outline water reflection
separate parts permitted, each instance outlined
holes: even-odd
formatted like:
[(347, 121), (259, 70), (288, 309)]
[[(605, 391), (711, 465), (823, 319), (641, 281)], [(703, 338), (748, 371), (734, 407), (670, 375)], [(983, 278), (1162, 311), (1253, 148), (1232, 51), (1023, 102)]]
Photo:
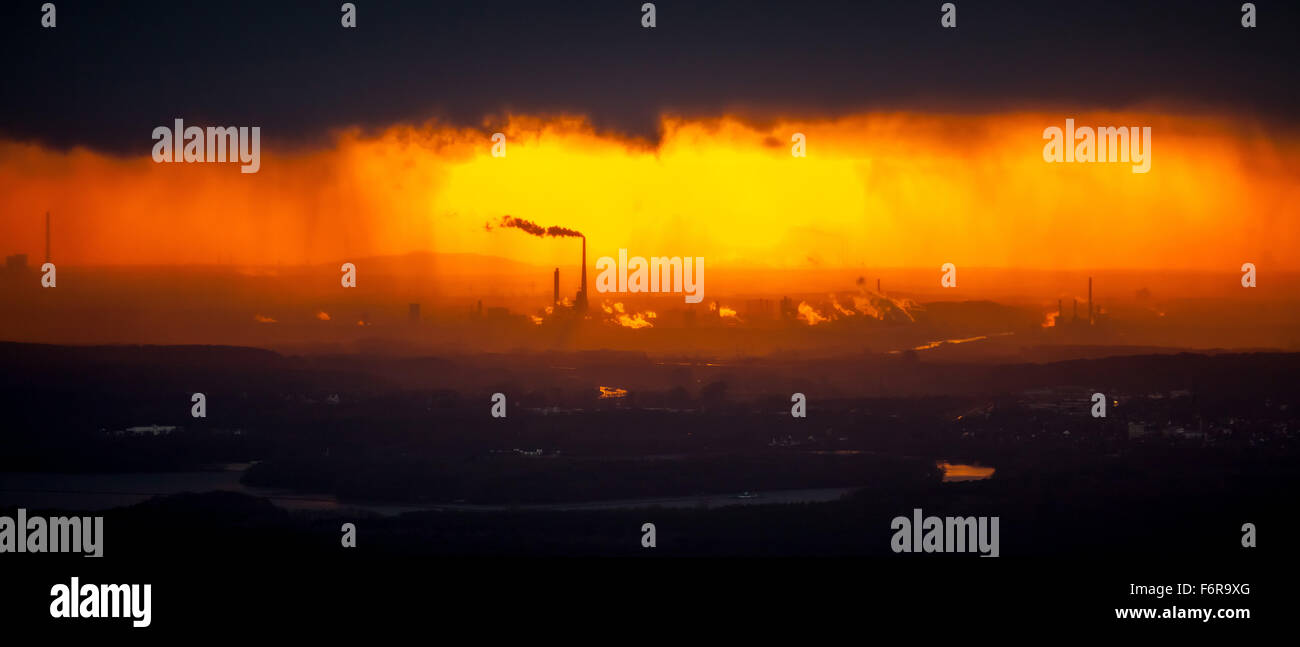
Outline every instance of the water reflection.
[(937, 467), (943, 471), (943, 482), (954, 482), (980, 480), (989, 478), (995, 473), (995, 468), (969, 464), (954, 464), (944, 461), (936, 462)]

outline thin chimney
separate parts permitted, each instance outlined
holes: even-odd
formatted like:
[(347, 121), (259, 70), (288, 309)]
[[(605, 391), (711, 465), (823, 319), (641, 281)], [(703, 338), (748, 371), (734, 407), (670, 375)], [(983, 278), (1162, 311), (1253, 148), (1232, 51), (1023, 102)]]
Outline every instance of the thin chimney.
[(559, 270), (557, 266), (554, 271), (553, 280), (553, 305), (557, 305), (560, 301), (559, 294)]
[(581, 312), (585, 312), (588, 304), (587, 281), (586, 260), (586, 239), (584, 235), (582, 238), (582, 263), (581, 270), (580, 291), (578, 309)]

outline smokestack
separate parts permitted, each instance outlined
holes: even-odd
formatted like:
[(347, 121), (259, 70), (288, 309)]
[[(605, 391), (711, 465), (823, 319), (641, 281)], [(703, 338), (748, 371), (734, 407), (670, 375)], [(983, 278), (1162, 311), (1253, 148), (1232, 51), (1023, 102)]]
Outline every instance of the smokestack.
[(45, 221), (45, 262), (51, 262), (51, 225), (50, 214), (47, 210)]
[(882, 294), (881, 289), (881, 280), (879, 277), (877, 280), (877, 292), (878, 294)]
[(584, 235), (582, 238), (582, 259), (580, 289), (578, 308), (580, 312), (585, 312), (588, 304), (587, 282), (586, 259), (586, 240)]
[[(580, 232), (570, 228), (559, 226), (544, 227), (528, 220), (507, 215), (502, 216), (496, 226), (517, 229), (538, 237), (579, 237), (583, 238), (580, 288), (575, 305), (580, 312), (585, 312), (587, 306), (586, 237)], [(494, 227), (493, 222), (485, 223), (485, 228), (490, 232)], [(558, 287), (554, 298), (558, 303)]]
[(554, 271), (553, 278), (553, 305), (558, 305), (560, 300), (559, 295), (559, 270), (557, 266)]
[(1088, 324), (1093, 326), (1093, 308), (1092, 285), (1092, 277), (1089, 277), (1088, 282)]

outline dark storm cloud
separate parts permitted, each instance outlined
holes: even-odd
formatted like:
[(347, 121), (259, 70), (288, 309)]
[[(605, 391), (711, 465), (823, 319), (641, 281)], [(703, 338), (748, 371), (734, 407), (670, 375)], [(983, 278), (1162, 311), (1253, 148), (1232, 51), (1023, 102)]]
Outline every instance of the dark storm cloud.
[(1229, 111), (1290, 126), (1297, 106), (1296, 33), (1300, 11), (1294, 2), (1259, 2), (1259, 28), (1241, 29), (1239, 1), (958, 2), (958, 29), (939, 29), (939, 1), (763, 2), (658, 2), (658, 28), (640, 28), (640, 0), (498, 2), (494, 1), (384, 2), (358, 0), (358, 29), (341, 29), (339, 2), (58, 2), (58, 28), (41, 29), (39, 2), (5, 3), (0, 15), (5, 76), (0, 91), (0, 136), (60, 146), (84, 145), (119, 153), (148, 154), (151, 128), (182, 116), (189, 124), (260, 125), (269, 141), (308, 145), (323, 141), (331, 129), (354, 125), (369, 129), (436, 118), (470, 126), (507, 112), (587, 114), (596, 127), (654, 139), (660, 114), (713, 115), (726, 111), (761, 120), (775, 115), (826, 116), (871, 109), (911, 109), (966, 112), (1034, 108), (1126, 108), (1151, 103), (1195, 111)]

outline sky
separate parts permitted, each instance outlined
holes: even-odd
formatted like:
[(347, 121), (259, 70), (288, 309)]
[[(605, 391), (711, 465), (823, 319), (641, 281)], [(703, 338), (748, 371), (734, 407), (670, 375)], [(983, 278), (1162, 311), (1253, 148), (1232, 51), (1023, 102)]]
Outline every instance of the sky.
[[(76, 264), (317, 263), (417, 251), (490, 254), (543, 265), (572, 256), (571, 243), (485, 228), (505, 214), (584, 231), (595, 255), (705, 255), (713, 265), (788, 268), (968, 265), (1046, 269), (1138, 268), (1235, 271), (1246, 260), (1295, 271), (1297, 184), (1295, 5), (1260, 1), (1257, 29), (1241, 29), (1239, 2), (958, 2), (958, 29), (940, 29), (938, 2), (656, 2), (657, 28), (642, 29), (640, 2), (359, 3), (355, 31), (340, 28), (338, 3), (130, 3), (126, 6), (58, 2), (57, 29), (40, 29), (38, 5), (8, 3), (1, 11), (6, 81), (0, 88), (0, 250), (40, 255), (44, 211), (56, 214), (59, 259)], [(261, 171), (248, 175), (227, 164), (154, 164), (151, 131), (179, 117), (191, 125), (260, 126), (263, 135)], [(1043, 130), (1068, 118), (1082, 125), (1153, 127), (1152, 171), (1137, 175), (1125, 164), (1047, 164), (1042, 160)], [(493, 132), (507, 134), (507, 157), (490, 156)], [(807, 135), (807, 158), (789, 155), (794, 132)]]

